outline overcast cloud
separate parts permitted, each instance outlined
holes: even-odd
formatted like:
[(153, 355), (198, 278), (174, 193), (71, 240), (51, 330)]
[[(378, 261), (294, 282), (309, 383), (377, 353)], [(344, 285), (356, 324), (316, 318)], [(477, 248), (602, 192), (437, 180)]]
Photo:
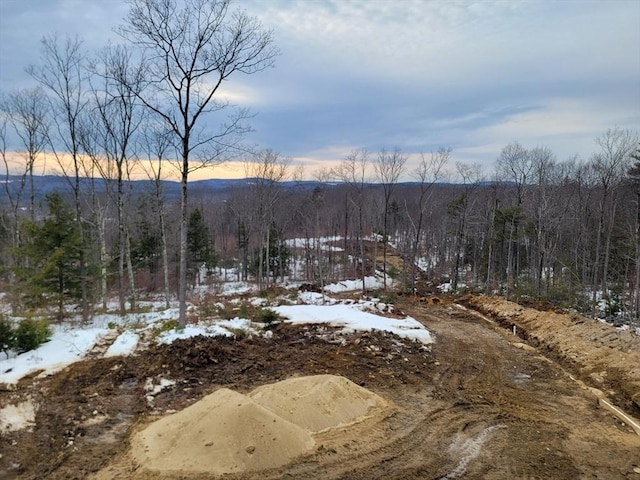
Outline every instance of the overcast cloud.
[[(353, 148), (365, 148), (372, 152), (397, 147), (409, 155), (451, 145), (455, 161), (483, 164), (488, 175), (503, 146), (516, 140), (526, 147), (547, 145), (563, 160), (575, 154), (587, 159), (595, 150), (593, 139), (613, 126), (640, 130), (640, 2), (636, 0), (480, 1), (370, 0), (239, 0), (234, 4), (260, 19), (264, 26), (271, 29), (282, 53), (273, 69), (252, 76), (231, 78), (225, 93), (239, 105), (250, 107), (256, 113), (250, 142), (278, 151), (311, 169), (343, 158)], [(125, 17), (128, 5), (117, 0), (1, 0), (0, 5), (0, 89), (5, 92), (34, 84), (24, 72), (25, 65), (39, 62), (39, 38), (57, 31), (83, 37), (88, 49), (101, 47), (108, 39), (118, 40), (111, 30)]]

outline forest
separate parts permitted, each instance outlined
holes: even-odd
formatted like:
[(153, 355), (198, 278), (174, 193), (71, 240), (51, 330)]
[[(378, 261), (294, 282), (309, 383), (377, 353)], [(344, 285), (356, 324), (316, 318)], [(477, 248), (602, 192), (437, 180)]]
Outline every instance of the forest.
[[(405, 172), (406, 157), (398, 149), (371, 154), (355, 150), (336, 168), (316, 173), (317, 181), (301, 181), (300, 171), (272, 150), (261, 152), (246, 162), (247, 179), (216, 190), (213, 186), (192, 189), (187, 232), (188, 285), (214, 284), (225, 279), (253, 281), (263, 290), (279, 282), (301, 282), (322, 285), (346, 279), (362, 279), (379, 271), (402, 292), (416, 294), (446, 282), (451, 292), (469, 291), (502, 295), (508, 298), (541, 300), (613, 321), (637, 322), (640, 252), (638, 197), (640, 193), (637, 140), (633, 132), (611, 129), (595, 140), (599, 150), (587, 161), (558, 161), (548, 148), (527, 149), (515, 142), (504, 147), (492, 173), (483, 173), (480, 168), (452, 162), (453, 152), (447, 148), (421, 156), (417, 169)], [(64, 316), (65, 305), (82, 301), (82, 284), (87, 288), (90, 312), (103, 307), (109, 296), (118, 295), (122, 311), (135, 308), (136, 297), (163, 294), (167, 300), (176, 296), (178, 264), (180, 203), (166, 192), (171, 182), (157, 179), (118, 182), (109, 176), (85, 178), (79, 193), (81, 223), (76, 223), (72, 187), (43, 195), (31, 189), (33, 179), (26, 168), (22, 176), (6, 176), (2, 206), (2, 286), (16, 312), (51, 304)], [(386, 261), (386, 255), (392, 253), (404, 262)], [(413, 182), (399, 182), (401, 176), (411, 176)]]
[[(187, 297), (193, 286), (231, 277), (255, 282), (261, 291), (280, 281), (324, 284), (343, 279), (360, 279), (380, 273), (386, 287), (417, 295), (445, 282), (450, 292), (471, 291), (545, 301), (615, 322), (640, 320), (640, 156), (638, 132), (613, 127), (596, 138), (591, 158), (558, 159), (550, 148), (510, 142), (498, 153), (492, 172), (455, 159), (455, 151), (446, 145), (432, 152), (405, 153), (396, 145), (373, 153), (356, 148), (334, 167), (308, 173), (274, 149), (249, 148), (244, 142), (251, 113), (215, 96), (223, 82), (240, 75), (253, 75), (273, 66), (279, 53), (271, 33), (243, 11), (231, 11), (229, 1), (191, 1), (183, 8), (168, 0), (133, 1), (129, 15), (117, 31), (125, 43), (108, 45), (98, 52), (85, 52), (80, 39), (54, 35), (43, 38), (40, 62), (26, 68), (38, 86), (4, 93), (0, 105), (0, 149), (4, 170), (0, 203), (0, 288), (16, 314), (47, 306), (64, 318), (70, 305), (77, 305), (85, 320), (117, 295), (121, 312), (135, 311), (137, 298), (153, 293), (180, 302), (180, 324), (184, 326)], [(192, 173), (232, 160), (244, 163), (246, 182), (223, 190), (189, 188)], [(54, 165), (65, 186), (45, 194), (37, 188), (44, 161)], [(167, 188), (177, 177), (179, 197), (167, 195)], [(331, 240), (331, 249), (318, 239)]]

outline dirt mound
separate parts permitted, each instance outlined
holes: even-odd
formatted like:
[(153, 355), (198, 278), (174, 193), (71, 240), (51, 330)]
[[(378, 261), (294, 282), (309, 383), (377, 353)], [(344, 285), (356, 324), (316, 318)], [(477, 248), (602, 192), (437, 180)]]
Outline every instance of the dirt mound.
[(254, 471), (279, 467), (310, 451), (314, 445), (312, 434), (336, 427), (349, 425), (362, 421), (387, 404), (382, 398), (345, 378), (331, 375), (295, 378), (260, 387), (247, 396), (225, 388), (220, 389), (178, 413), (160, 419), (133, 436), (131, 453), (134, 459), (145, 469), (164, 473), (179, 472), (222, 474)]
[(219, 474), (257, 470), (277, 467), (310, 450), (315, 443), (308, 432), (262, 407), (246, 396), (224, 388), (208, 396), (182, 411), (156, 421), (134, 436), (132, 440), (132, 455), (145, 469), (162, 472), (204, 472)]
[(249, 394), (253, 400), (283, 418), (311, 432), (316, 433), (332, 428), (349, 425), (363, 420), (380, 409), (386, 407), (387, 403), (379, 396), (370, 391), (355, 384), (346, 378), (332, 375), (318, 375), (290, 379), (273, 384), (266, 385), (258, 388)]

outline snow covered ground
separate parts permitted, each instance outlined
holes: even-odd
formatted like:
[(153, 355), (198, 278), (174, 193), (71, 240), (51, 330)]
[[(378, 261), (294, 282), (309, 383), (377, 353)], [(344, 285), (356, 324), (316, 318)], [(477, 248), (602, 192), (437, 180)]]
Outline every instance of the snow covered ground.
[[(211, 336), (231, 336), (241, 333), (256, 335), (272, 335), (262, 325), (245, 318), (215, 319), (187, 325), (184, 329), (171, 328), (171, 321), (178, 318), (177, 308), (165, 309), (161, 301), (145, 304), (149, 312), (130, 314), (122, 317), (115, 313), (97, 314), (89, 325), (52, 325), (52, 338), (37, 349), (18, 355), (10, 354), (8, 359), (0, 353), (0, 384), (15, 384), (24, 376), (40, 371), (40, 375), (50, 375), (75, 362), (82, 360), (98, 345), (105, 344), (102, 356), (132, 355), (138, 348), (144, 348), (144, 339), (160, 343), (170, 343), (176, 340), (200, 335)], [(269, 307), (265, 299), (256, 297), (241, 301), (254, 305), (263, 305), (274, 310), (289, 323), (324, 323), (339, 327), (345, 332), (378, 330), (391, 332), (401, 337), (426, 344), (433, 342), (429, 331), (413, 318), (392, 318), (380, 315), (384, 312), (392, 312), (394, 308), (375, 299), (361, 300), (340, 300), (319, 293), (301, 292), (295, 302), (283, 297), (279, 303), (284, 305)], [(325, 292), (338, 292), (361, 289), (361, 281), (347, 281), (325, 286)], [(367, 281), (374, 285), (377, 279), (369, 276)], [(234, 299), (229, 303), (237, 305), (241, 300)]]

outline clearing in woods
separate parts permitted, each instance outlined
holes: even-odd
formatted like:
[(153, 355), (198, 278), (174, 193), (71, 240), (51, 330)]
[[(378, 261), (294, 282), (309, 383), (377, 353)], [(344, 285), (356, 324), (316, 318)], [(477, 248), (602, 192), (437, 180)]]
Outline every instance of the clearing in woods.
[[(144, 456), (150, 447), (140, 440), (143, 431), (169, 411), (181, 412), (207, 398), (220, 408), (233, 402), (246, 418), (260, 418), (266, 435), (284, 434), (285, 429), (266, 428), (265, 417), (278, 422), (287, 415), (286, 402), (301, 402), (300, 385), (283, 383), (278, 388), (267, 385), (293, 378), (320, 375), (334, 375), (351, 380), (349, 390), (335, 390), (335, 396), (366, 402), (367, 407), (324, 428), (304, 423), (304, 408), (316, 412), (325, 404), (338, 411), (327, 395), (305, 402), (288, 417), (286, 441), (273, 442), (268, 468), (261, 470), (246, 459), (264, 453), (265, 444), (251, 443), (244, 437), (236, 450), (235, 463), (224, 466), (225, 480), (293, 478), (300, 479), (499, 479), (510, 478), (596, 479), (640, 478), (640, 435), (598, 405), (595, 394), (570, 377), (578, 376), (622, 404), (628, 413), (638, 415), (638, 408), (630, 396), (638, 367), (630, 364), (626, 373), (606, 372), (595, 378), (588, 366), (562, 357), (562, 351), (545, 345), (545, 332), (536, 333), (534, 350), (509, 330), (449, 301), (423, 303), (401, 298), (398, 307), (424, 324), (433, 334), (436, 342), (427, 347), (383, 332), (332, 335), (332, 329), (322, 325), (278, 325), (272, 338), (193, 338), (151, 347), (132, 356), (88, 359), (47, 378), (24, 378), (14, 391), (0, 392), (0, 407), (27, 402), (37, 406), (34, 428), (4, 433), (1, 439), (0, 475), (4, 478), (47, 479), (215, 479), (215, 469), (181, 468), (178, 462), (189, 463), (189, 443), (182, 435), (173, 442), (183, 450), (177, 461), (165, 457), (164, 470), (146, 468)], [(591, 348), (595, 351), (617, 350), (600, 342), (600, 325), (586, 319), (585, 328), (592, 324)], [(621, 356), (640, 353), (640, 337), (634, 336), (621, 352)], [(147, 398), (149, 380), (159, 388), (152, 400)], [(271, 410), (265, 414), (258, 401), (271, 398)], [(322, 382), (319, 391), (325, 393), (338, 387)], [(482, 311), (478, 298), (466, 304)], [(213, 439), (209, 448), (230, 449), (230, 445), (214, 445)]]

